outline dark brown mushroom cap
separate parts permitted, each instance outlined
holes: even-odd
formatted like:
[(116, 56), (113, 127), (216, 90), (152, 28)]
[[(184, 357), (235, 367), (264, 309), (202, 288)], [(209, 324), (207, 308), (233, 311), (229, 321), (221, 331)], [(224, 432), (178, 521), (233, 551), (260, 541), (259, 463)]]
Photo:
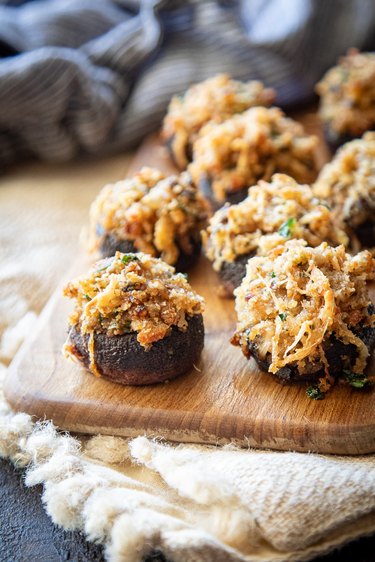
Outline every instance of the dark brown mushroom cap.
[[(345, 344), (332, 335), (323, 345), (324, 352), (328, 363), (330, 375), (336, 379), (341, 377), (343, 370), (351, 371), (356, 361), (358, 354), (357, 348), (352, 344)], [(280, 382), (285, 383), (302, 381), (317, 382), (324, 374), (323, 363), (319, 362), (309, 364), (309, 370), (302, 373), (299, 371), (297, 365), (293, 363), (278, 370), (274, 375)], [(272, 361), (270, 352), (265, 356), (260, 353), (260, 342), (255, 340), (248, 343), (249, 357), (253, 356), (259, 366), (263, 371), (267, 372)], [(363, 341), (371, 354), (375, 344), (375, 327), (366, 327), (362, 325), (355, 330), (353, 328), (353, 333)], [(375, 309), (372, 305), (369, 308), (369, 314), (373, 314)]]
[[(370, 220), (370, 219), (354, 228), (353, 227), (353, 231), (359, 240), (362, 247), (367, 248), (371, 248), (375, 247), (375, 220)], [(375, 210), (372, 215), (375, 216)]]
[(362, 248), (370, 248), (375, 247), (375, 200), (371, 196), (367, 198), (361, 197), (357, 198), (353, 205), (349, 208), (348, 215), (345, 219), (346, 224), (360, 242)]
[[(174, 150), (174, 145), (175, 135), (173, 135), (168, 138), (164, 139), (164, 143), (166, 147), (170, 157), (174, 165), (180, 170), (184, 170), (186, 166), (183, 165), (178, 156)], [(185, 147), (185, 154), (186, 162), (189, 163), (192, 161), (192, 148), (191, 144), (188, 140)]]
[[(101, 241), (99, 249), (100, 253), (103, 258), (113, 256), (118, 251), (125, 253), (136, 253), (137, 251), (132, 240), (128, 240), (120, 239), (112, 233), (105, 233)], [(179, 247), (179, 256), (175, 264), (171, 264), (175, 268), (177, 272), (184, 272), (191, 268), (197, 261), (201, 252), (201, 240), (200, 233), (196, 232), (191, 234), (190, 241), (192, 248), (192, 252), (188, 254)]]
[(219, 275), (225, 294), (229, 297), (233, 297), (233, 291), (241, 284), (242, 280), (245, 276), (246, 272), (246, 268), (248, 261), (251, 257), (255, 255), (255, 251), (249, 253), (238, 256), (233, 262), (224, 261), (221, 266), (219, 273)]
[(325, 124), (323, 128), (324, 135), (326, 142), (330, 149), (333, 154), (337, 151), (339, 147), (349, 142), (361, 137), (362, 135), (355, 136), (348, 134), (343, 134), (338, 133), (329, 127), (329, 124)]
[(130, 240), (122, 240), (113, 234), (107, 233), (103, 235), (99, 249), (100, 254), (102, 258), (111, 257), (118, 251), (125, 253), (134, 253), (137, 251), (132, 241)]
[[(192, 368), (194, 363), (198, 362), (204, 343), (204, 331), (203, 316), (199, 314), (189, 318), (187, 330), (182, 332), (175, 325), (168, 336), (152, 344), (151, 348), (147, 351), (137, 342), (137, 332), (116, 336), (109, 336), (104, 333), (94, 333), (94, 359), (97, 370), (107, 379), (125, 385), (144, 385), (157, 383), (172, 379), (185, 373)], [(76, 356), (88, 369), (90, 363), (88, 350), (89, 334), (84, 335), (73, 325), (69, 332), (69, 343), (73, 348)]]
[(215, 195), (212, 188), (212, 178), (206, 174), (205, 174), (200, 177), (198, 186), (204, 196), (210, 202), (212, 207), (215, 211), (224, 205), (225, 202), (231, 203), (231, 205), (239, 203), (245, 199), (248, 194), (249, 188), (248, 186), (235, 191), (230, 191), (226, 192), (225, 201), (218, 201), (216, 200)]

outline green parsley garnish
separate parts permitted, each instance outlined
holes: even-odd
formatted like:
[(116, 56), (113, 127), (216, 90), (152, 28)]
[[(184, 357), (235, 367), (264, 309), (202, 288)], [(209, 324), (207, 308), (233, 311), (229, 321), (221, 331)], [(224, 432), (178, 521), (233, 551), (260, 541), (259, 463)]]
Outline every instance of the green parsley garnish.
[(137, 284), (130, 284), (128, 285), (122, 289), (124, 293), (125, 292), (129, 292), (135, 290), (136, 290), (137, 286)]
[(275, 278), (276, 276), (275, 272), (273, 270), (270, 275), (272, 277), (270, 278)]
[(101, 267), (97, 269), (96, 270), (95, 272), (97, 273), (105, 270), (110, 267), (113, 263), (114, 258), (113, 257), (109, 258), (105, 258), (96, 263), (100, 266), (101, 262), (105, 262), (105, 264)]
[(282, 321), (285, 321), (287, 316), (287, 314), (285, 313), (279, 313), (278, 315)]
[(357, 374), (347, 370), (343, 370), (345, 380), (349, 383), (352, 387), (360, 389), (368, 386), (372, 383), (371, 382), (366, 375), (362, 374)]
[(89, 302), (91, 299), (91, 298), (88, 294), (84, 294), (84, 296)]
[(308, 397), (314, 400), (320, 400), (324, 399), (324, 393), (322, 393), (318, 386), (311, 386), (306, 389), (306, 393)]
[(278, 232), (282, 237), (287, 238), (291, 236), (293, 228), (296, 222), (296, 218), (292, 217), (282, 224), (278, 231)]
[(108, 264), (96, 270), (98, 272), (99, 272), (106, 270), (111, 264), (112, 263), (108, 263)]
[(123, 326), (124, 333), (130, 333), (132, 331), (131, 326), (131, 320), (126, 320)]
[(125, 254), (122, 258), (121, 260), (124, 265), (128, 264), (131, 261), (139, 261), (139, 258), (134, 254)]

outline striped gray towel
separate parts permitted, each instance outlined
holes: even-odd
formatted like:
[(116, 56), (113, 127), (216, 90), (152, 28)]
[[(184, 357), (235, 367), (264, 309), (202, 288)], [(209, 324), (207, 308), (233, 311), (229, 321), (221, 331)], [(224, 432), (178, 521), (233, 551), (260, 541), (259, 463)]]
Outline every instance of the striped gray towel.
[(241, 79), (259, 79), (278, 90), (278, 105), (285, 107), (311, 99), (314, 85), (329, 66), (351, 46), (369, 50), (374, 48), (375, 4), (373, 0), (209, 0), (205, 1), (153, 0), (39, 0), (30, 2), (0, 0), (0, 166), (30, 156), (46, 160), (67, 160), (81, 154), (102, 154), (132, 148), (147, 134), (158, 128), (172, 94), (183, 91), (190, 84), (222, 71)]

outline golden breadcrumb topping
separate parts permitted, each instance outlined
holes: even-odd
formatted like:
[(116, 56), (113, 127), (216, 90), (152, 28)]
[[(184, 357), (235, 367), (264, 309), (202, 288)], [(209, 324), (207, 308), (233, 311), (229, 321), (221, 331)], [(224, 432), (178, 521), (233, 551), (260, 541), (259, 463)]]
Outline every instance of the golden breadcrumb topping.
[(248, 110), (240, 115), (236, 115), (221, 124), (210, 123), (203, 128), (194, 146), (193, 162), (188, 168), (196, 185), (207, 178), (211, 183), (215, 199), (219, 202), (224, 202), (227, 195), (252, 185), (261, 179), (268, 181), (275, 172), (286, 173), (302, 183), (310, 183), (316, 176), (316, 153), (317, 137), (305, 134), (301, 124), (285, 116), (279, 108), (256, 107)]
[(226, 74), (219, 74), (200, 83), (192, 85), (183, 96), (174, 96), (171, 101), (163, 125), (162, 135), (165, 140), (172, 141), (172, 149), (176, 162), (181, 169), (185, 168), (190, 160), (189, 153), (199, 131), (203, 125), (210, 121), (221, 122), (236, 113), (241, 113), (250, 107), (259, 106), (270, 106), (275, 98), (275, 91), (266, 87), (260, 82), (256, 81), (244, 82), (233, 80)]
[(349, 142), (342, 146), (336, 154), (332, 161), (323, 167), (313, 188), (315, 194), (329, 203), (337, 219), (354, 228), (369, 219), (374, 220), (375, 210), (375, 132), (368, 132), (360, 139)]
[(160, 260), (143, 253), (127, 254), (116, 252), (115, 256), (101, 260), (94, 264), (88, 274), (69, 282), (64, 289), (64, 295), (75, 300), (75, 308), (69, 319), (69, 324), (76, 327), (82, 334), (89, 334), (93, 336), (94, 332), (101, 332), (113, 336), (136, 332), (138, 342), (147, 349), (155, 342), (168, 335), (172, 326), (176, 326), (182, 331), (186, 330), (188, 317), (203, 312), (203, 298), (196, 294), (183, 274), (176, 274), (174, 268)]
[(204, 199), (192, 184), (189, 176), (185, 172), (179, 176), (166, 177), (158, 170), (144, 167), (133, 178), (124, 180), (105, 186), (92, 204), (90, 212), (91, 234), (91, 250), (96, 250), (100, 245), (104, 236), (110, 234), (121, 240), (128, 240), (132, 242), (136, 250), (148, 253), (153, 256), (161, 256), (163, 260), (170, 264), (176, 263), (181, 251), (189, 255), (193, 250), (193, 243), (206, 223), (207, 213), (207, 205)]
[(346, 56), (341, 58), (338, 65), (330, 69), (316, 87), (316, 92), (321, 96), (319, 113), (321, 118), (329, 127), (333, 131), (340, 135), (361, 136), (363, 132), (375, 127), (375, 53), (360, 53), (352, 48)]
[(310, 364), (320, 362), (324, 366), (325, 378), (320, 381), (321, 390), (328, 389), (330, 382), (328, 365), (322, 344), (332, 335), (345, 344), (353, 344), (357, 349), (358, 355), (353, 369), (353, 373), (363, 373), (370, 352), (363, 341), (352, 332), (358, 326), (375, 326), (375, 316), (369, 314), (368, 308), (371, 303), (365, 281), (375, 279), (375, 261), (367, 250), (353, 257), (345, 253), (344, 245), (333, 249), (324, 242), (316, 248), (306, 247), (304, 241), (292, 240), (272, 250), (265, 256), (252, 258), (247, 264), (247, 273), (240, 287), (235, 290), (238, 323), (233, 343), (240, 345), (247, 356), (249, 342), (258, 342), (263, 355), (270, 354), (271, 358), (269, 372), (275, 373), (283, 367), (292, 364), (296, 365), (300, 373), (308, 371)]
[(285, 242), (291, 238), (305, 239), (309, 246), (315, 247), (324, 241), (334, 246), (341, 244), (348, 245), (348, 239), (344, 231), (334, 225), (331, 211), (314, 196), (311, 188), (306, 185), (300, 185), (292, 178), (283, 174), (275, 174), (270, 183), (260, 180), (258, 184), (250, 188), (247, 198), (238, 204), (224, 207), (217, 211), (210, 220), (207, 230), (202, 233), (206, 256), (213, 262), (214, 269), (220, 271), (223, 262), (232, 262), (241, 255), (253, 253), (264, 255), (271, 249)]

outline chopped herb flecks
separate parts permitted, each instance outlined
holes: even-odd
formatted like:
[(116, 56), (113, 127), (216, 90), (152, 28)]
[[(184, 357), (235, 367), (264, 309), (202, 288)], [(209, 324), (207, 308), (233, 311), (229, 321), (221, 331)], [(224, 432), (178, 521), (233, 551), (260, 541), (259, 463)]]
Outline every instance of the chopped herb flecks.
[(270, 275), (272, 277), (270, 278), (275, 278), (276, 276), (275, 272), (273, 270)]
[(357, 374), (347, 370), (343, 370), (345, 380), (349, 383), (352, 387), (360, 389), (368, 386), (372, 383), (371, 382), (366, 375), (362, 374)]
[(287, 316), (287, 314), (285, 313), (279, 313), (278, 315), (282, 321), (285, 321)]
[(98, 272), (104, 271), (106, 269), (112, 264), (110, 263), (109, 263), (104, 266), (96, 270)]
[(320, 400), (324, 399), (324, 393), (322, 393), (318, 386), (311, 386), (306, 389), (306, 393), (308, 397), (314, 400)]
[(132, 331), (131, 326), (131, 320), (126, 320), (123, 326), (123, 329), (124, 333), (130, 333)]
[(139, 258), (134, 254), (125, 254), (122, 258), (121, 260), (124, 265), (128, 264), (131, 261), (139, 261)]
[(278, 232), (282, 237), (287, 238), (291, 236), (293, 228), (296, 222), (296, 218), (292, 217), (282, 224), (278, 231)]
[(124, 292), (129, 292), (137, 289), (137, 284), (130, 284), (126, 286), (122, 289), (123, 291)]

